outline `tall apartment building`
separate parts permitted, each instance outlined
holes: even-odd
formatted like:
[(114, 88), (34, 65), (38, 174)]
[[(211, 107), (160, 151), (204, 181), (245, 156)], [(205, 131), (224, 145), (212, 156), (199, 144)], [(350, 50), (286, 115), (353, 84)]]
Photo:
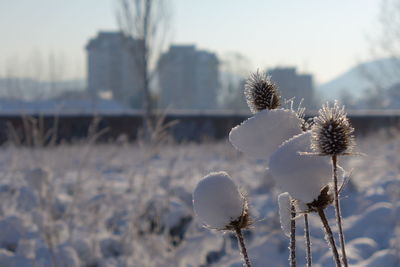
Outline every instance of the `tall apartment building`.
[(219, 85), (219, 62), (217, 56), (213, 53), (196, 49), (195, 45), (172, 45), (167, 52), (161, 56), (158, 63), (160, 96), (159, 106), (162, 108), (181, 109), (212, 109), (217, 107), (217, 96)]
[(131, 51), (138, 51), (137, 47), (140, 43), (132, 38), (126, 36), (120, 32), (99, 32), (97, 36), (89, 41), (86, 47), (87, 54), (88, 88), (90, 94), (96, 96), (104, 92), (111, 92), (113, 99), (127, 106), (137, 108), (141, 108), (141, 92), (142, 84), (135, 62), (135, 54)]
[(299, 103), (299, 101), (303, 99), (303, 103), (305, 107), (310, 108), (315, 108), (315, 103), (313, 81), (312, 75), (306, 74), (298, 74), (295, 67), (291, 67), (289, 68), (276, 68), (268, 70), (268, 74), (271, 76), (271, 80), (277, 84), (282, 97), (282, 98), (287, 99), (295, 98), (295, 103)]

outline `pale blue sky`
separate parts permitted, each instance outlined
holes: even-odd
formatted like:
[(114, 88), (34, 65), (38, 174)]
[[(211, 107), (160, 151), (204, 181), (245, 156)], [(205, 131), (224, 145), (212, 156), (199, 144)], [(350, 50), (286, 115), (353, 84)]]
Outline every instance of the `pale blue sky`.
[[(314, 74), (317, 82), (326, 82), (362, 60), (368, 58), (369, 43), (366, 36), (376, 34), (380, 0), (223, 0), (172, 0), (173, 19), (172, 23), (173, 27), (171, 39), (175, 43), (195, 43), (198, 47), (222, 54), (226, 52), (240, 52), (251, 60), (251, 69), (294, 65), (300, 69)], [(34, 57), (47, 59), (51, 53), (64, 62), (62, 78), (84, 77), (86, 68), (84, 47), (89, 38), (95, 36), (98, 30), (117, 30), (115, 15), (115, 2), (111, 0), (0, 0), (0, 75), (4, 75), (7, 68), (22, 75), (30, 75), (38, 69), (31, 63)]]

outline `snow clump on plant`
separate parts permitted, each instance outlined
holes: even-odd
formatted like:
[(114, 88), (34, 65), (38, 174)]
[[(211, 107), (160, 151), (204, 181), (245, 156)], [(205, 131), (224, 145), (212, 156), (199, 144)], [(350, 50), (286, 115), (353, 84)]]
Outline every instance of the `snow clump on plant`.
[(298, 135), (287, 141), (272, 155), (269, 164), (269, 170), (276, 182), (283, 192), (288, 192), (292, 197), (305, 203), (309, 203), (318, 198), (321, 190), (324, 187), (331, 181), (331, 166), (328, 158), (302, 155), (298, 152), (311, 152), (311, 132), (305, 132), (305, 133)]
[(256, 114), (252, 117), (232, 129), (229, 135), (229, 139), (233, 146), (248, 156), (259, 159), (268, 160), (274, 151), (286, 140), (298, 134), (302, 133), (301, 125), (303, 120), (297, 116), (296, 112), (290, 110), (278, 109), (276, 110), (264, 110)]
[(200, 220), (208, 227), (220, 230), (229, 230), (239, 224), (240, 228), (244, 228), (248, 225), (241, 225), (248, 221), (247, 199), (242, 195), (235, 184), (226, 172), (215, 172), (209, 174), (200, 181), (196, 187), (193, 194), (193, 205), (195, 213)]
[(291, 198), (288, 192), (284, 192), (286, 193), (282, 193), (278, 196), (279, 212), (280, 218), (280, 222), (282, 230), (287, 237), (290, 237), (291, 227)]

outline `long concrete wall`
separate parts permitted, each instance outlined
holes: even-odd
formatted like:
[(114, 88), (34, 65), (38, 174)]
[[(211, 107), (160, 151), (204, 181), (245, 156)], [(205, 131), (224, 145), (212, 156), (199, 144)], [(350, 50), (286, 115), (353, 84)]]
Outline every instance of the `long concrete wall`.
[[(97, 133), (102, 132), (98, 140), (104, 142), (109, 141), (113, 141), (122, 136), (124, 136), (131, 141), (137, 140), (139, 130), (143, 127), (141, 114), (110, 115), (79, 115), (75, 114), (67, 115), (35, 115), (31, 116), (11, 115), (0, 115), (0, 145), (10, 140), (24, 144), (32, 144), (39, 141), (45, 143), (51, 140), (56, 143), (65, 142), (71, 142), (84, 139)], [(177, 141), (186, 141), (221, 140), (226, 139), (231, 128), (239, 124), (251, 115), (249, 114), (234, 114), (222, 113), (214, 114), (210, 113), (196, 114), (170, 114), (165, 116), (164, 121), (166, 123), (173, 121), (177, 123), (168, 129), (169, 134)], [(382, 130), (392, 130), (400, 129), (400, 113), (371, 113), (365, 114), (357, 113), (348, 115), (351, 121), (356, 130), (355, 134), (359, 136), (367, 135)]]

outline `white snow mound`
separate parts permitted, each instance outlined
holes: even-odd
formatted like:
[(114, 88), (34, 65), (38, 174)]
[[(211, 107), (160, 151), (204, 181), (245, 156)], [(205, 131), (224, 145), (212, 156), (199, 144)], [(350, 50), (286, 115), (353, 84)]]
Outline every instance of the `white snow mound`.
[(311, 132), (306, 132), (294, 137), (283, 144), (271, 157), (269, 164), (269, 171), (282, 191), (287, 192), (295, 199), (301, 200), (305, 203), (309, 203), (316, 199), (320, 193), (320, 190), (331, 181), (331, 168), (329, 157), (303, 155), (299, 155), (299, 152), (311, 152)]
[(244, 197), (239, 193), (238, 189), (232, 180), (226, 172), (214, 172), (216, 173), (211, 173), (202, 179), (198, 184), (193, 193), (193, 204), (194, 210), (199, 219), (209, 227), (219, 229), (224, 229), (231, 222), (238, 219), (242, 215), (244, 204)]
[(232, 129), (229, 135), (229, 139), (233, 146), (248, 156), (258, 159), (268, 160), (272, 153), (286, 140), (302, 132), (301, 127), (301, 120), (294, 111), (281, 109), (275, 110), (264, 110), (255, 114), (255, 115)]
[(286, 236), (290, 237), (291, 227), (291, 199), (289, 193), (285, 192), (286, 193), (281, 193), (278, 197), (279, 211), (281, 228)]

